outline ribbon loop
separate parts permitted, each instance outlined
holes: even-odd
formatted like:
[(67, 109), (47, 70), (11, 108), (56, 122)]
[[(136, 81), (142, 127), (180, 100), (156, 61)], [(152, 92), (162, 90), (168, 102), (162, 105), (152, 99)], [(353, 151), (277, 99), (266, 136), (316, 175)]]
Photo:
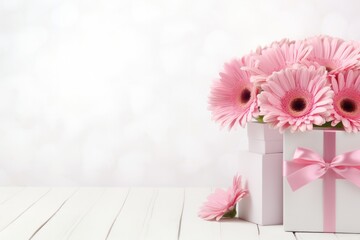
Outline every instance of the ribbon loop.
[(295, 151), (293, 160), (284, 162), (284, 173), (293, 191), (295, 191), (311, 182), (324, 176), (329, 170), (333, 170), (337, 174), (352, 183), (359, 187), (360, 187), (360, 150), (357, 150), (339, 155), (335, 157), (329, 162), (325, 162), (323, 158), (318, 154), (310, 149), (302, 148), (297, 148)]

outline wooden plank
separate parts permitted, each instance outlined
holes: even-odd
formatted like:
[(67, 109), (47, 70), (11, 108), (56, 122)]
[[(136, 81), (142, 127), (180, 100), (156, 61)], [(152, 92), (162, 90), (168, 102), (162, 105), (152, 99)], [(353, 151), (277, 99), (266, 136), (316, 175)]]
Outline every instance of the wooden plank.
[(335, 234), (338, 240), (360, 240), (360, 234)]
[(258, 233), (258, 229), (256, 224), (244, 221), (244, 220), (233, 218), (235, 219), (224, 219), (220, 221), (219, 220), (220, 227), (221, 239), (232, 240), (238, 240), (240, 236), (242, 239), (251, 240), (258, 240), (259, 238)]
[(297, 240), (337, 240), (335, 234), (329, 233), (309, 233), (301, 232), (297, 232), (295, 233)]
[(73, 188), (56, 188), (51, 190), (37, 202), (20, 217), (18, 218), (6, 228), (0, 232), (0, 239), (14, 240), (19, 239), (30, 239), (32, 235), (56, 213), (61, 207), (68, 198), (74, 193), (75, 189)]
[(154, 189), (148, 188), (138, 188), (134, 189), (131, 189), (126, 201), (120, 213), (115, 220), (110, 230), (108, 235), (107, 240), (116, 240), (120, 239), (133, 240), (141, 239), (148, 216), (152, 211), (156, 198), (156, 193)]
[(186, 188), (185, 191), (185, 195), (184, 206), (179, 237), (180, 240), (192, 240), (203, 239), (210, 240), (214, 239), (218, 240), (221, 236), (220, 229), (220, 223), (213, 221), (206, 221), (199, 218), (197, 214), (202, 204), (206, 200), (208, 196), (211, 192), (210, 188), (206, 189), (202, 188)]
[(81, 188), (76, 192), (48, 222), (41, 228), (39, 230), (31, 239), (41, 239), (45, 240), (54, 239), (64, 239), (68, 238), (73, 230), (102, 194), (105, 190), (101, 188)]
[(0, 187), (0, 204), (4, 203), (6, 201), (12, 197), (14, 196), (21, 191), (25, 189), (24, 187)]
[(253, 240), (257, 239), (264, 240), (350, 240), (360, 240), (360, 234), (296, 233), (296, 237), (290, 232), (284, 232), (282, 226), (261, 226), (238, 219), (221, 220), (220, 222), (201, 220), (197, 215), (199, 208), (211, 192), (211, 189), (193, 189), (165, 188), (157, 189), (139, 188), (130, 190), (123, 188), (83, 188), (74, 193), (74, 188), (20, 188), (16, 188), (0, 187), (0, 239), (12, 240), (23, 239), (108, 239), (121, 239), (174, 240), (221, 239), (225, 240), (240, 239)]
[(91, 240), (103, 239), (105, 240), (107, 236), (113, 222), (116, 217), (120, 212), (126, 200), (129, 190), (125, 188), (105, 188), (105, 192), (77, 226), (70, 234), (69, 240), (84, 240), (82, 239)]
[(152, 214), (149, 214), (146, 222), (145, 223), (143, 234), (139, 239), (156, 240), (178, 240), (179, 228), (183, 209), (184, 193), (184, 189), (176, 188), (171, 189), (169, 188), (163, 188), (156, 191), (156, 200), (153, 205)]
[(42, 197), (50, 191), (50, 188), (30, 187), (32, 188), (27, 188), (15, 195), (0, 205), (0, 231), (2, 231), (36, 203)]
[(280, 240), (278, 239), (285, 240), (296, 240), (295, 236), (293, 232), (285, 232), (283, 227), (282, 225), (264, 226), (259, 225), (258, 228), (259, 228), (259, 232), (260, 240)]

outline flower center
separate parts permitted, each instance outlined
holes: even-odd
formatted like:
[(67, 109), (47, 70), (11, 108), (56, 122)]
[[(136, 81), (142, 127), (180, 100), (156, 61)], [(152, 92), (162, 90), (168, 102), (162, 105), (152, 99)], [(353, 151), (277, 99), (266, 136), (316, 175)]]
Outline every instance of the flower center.
[(313, 99), (311, 94), (307, 91), (303, 89), (293, 89), (285, 94), (285, 96), (281, 99), (282, 109), (286, 112), (293, 117), (301, 117), (305, 115), (311, 110), (313, 103)]
[(339, 60), (330, 58), (323, 58), (315, 57), (313, 60), (319, 64), (319, 65), (324, 66), (326, 70), (328, 73), (335, 70), (336, 69), (342, 64)]
[(325, 67), (327, 72), (331, 72), (333, 69), (331, 67), (327, 66)]
[(251, 98), (251, 91), (249, 89), (245, 88), (245, 90), (244, 88), (240, 95), (240, 101), (242, 104), (246, 104)]
[(304, 110), (305, 109), (307, 104), (305, 99), (298, 97), (300, 98), (296, 98), (291, 101), (290, 106), (292, 110), (296, 112), (300, 112)]
[(360, 101), (360, 93), (356, 90), (348, 88), (337, 93), (334, 97), (334, 108), (337, 113), (343, 117), (352, 119), (360, 117), (360, 105), (359, 107)]
[(357, 106), (354, 100), (346, 98), (345, 98), (340, 101), (340, 106), (342, 110), (348, 113), (351, 113), (356, 111), (357, 110)]

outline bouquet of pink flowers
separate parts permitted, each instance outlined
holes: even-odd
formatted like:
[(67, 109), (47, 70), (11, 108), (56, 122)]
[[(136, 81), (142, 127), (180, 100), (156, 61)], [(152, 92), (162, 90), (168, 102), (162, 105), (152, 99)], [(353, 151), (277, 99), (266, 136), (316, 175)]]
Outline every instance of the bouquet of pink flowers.
[(209, 99), (210, 108), (213, 118), (223, 126), (233, 127), (238, 124), (243, 127), (250, 121), (255, 120), (268, 123), (282, 132), (287, 129), (293, 131), (301, 131), (312, 130), (314, 126), (343, 128), (348, 132), (358, 132), (360, 128), (360, 43), (327, 36), (318, 36), (299, 41), (290, 41), (286, 39), (279, 42), (274, 42), (270, 46), (259, 48), (254, 52), (225, 64), (224, 71), (220, 73), (220, 79), (214, 82)]

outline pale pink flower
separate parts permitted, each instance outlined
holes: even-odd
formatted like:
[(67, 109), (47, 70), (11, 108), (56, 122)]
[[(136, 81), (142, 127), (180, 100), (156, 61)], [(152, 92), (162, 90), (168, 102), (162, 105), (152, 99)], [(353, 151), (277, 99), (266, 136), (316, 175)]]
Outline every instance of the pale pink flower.
[(281, 40), (283, 41), (273, 43), (268, 47), (266, 47), (260, 51), (261, 50), (257, 50), (262, 54), (253, 55), (252, 60), (250, 65), (242, 68), (248, 70), (252, 73), (251, 81), (261, 86), (274, 72), (280, 71), (288, 67), (293, 67), (294, 65), (301, 64), (311, 52), (311, 46), (306, 45), (306, 43), (302, 41), (290, 41), (286, 39)]
[(360, 58), (360, 47), (358, 43), (353, 41), (346, 41), (342, 39), (328, 36), (317, 36), (305, 40), (306, 43), (312, 46), (312, 52), (308, 55), (307, 60), (311, 62), (315, 62), (320, 65), (325, 67), (328, 72), (329, 77), (333, 76), (343, 71), (354, 69), (359, 69), (360, 66), (359, 62)]
[(263, 91), (259, 96), (260, 114), (264, 116), (263, 121), (269, 123), (276, 128), (279, 128), (281, 132), (288, 128), (293, 132), (298, 131), (312, 130), (313, 124), (317, 125), (321, 125), (325, 123), (325, 118), (329, 116), (329, 112), (332, 108), (332, 101), (333, 93), (326, 79), (326, 72), (324, 68), (315, 69), (315, 67), (304, 67), (293, 69), (289, 68), (273, 74), (263, 86)]
[(351, 70), (345, 73), (339, 73), (337, 77), (332, 77), (332, 87), (334, 91), (333, 109), (330, 116), (327, 120), (332, 121), (331, 125), (334, 126), (341, 122), (347, 132), (356, 132), (360, 131), (360, 70), (351, 71)]
[(288, 45), (295, 42), (296, 41), (291, 41), (287, 38), (284, 38), (279, 41), (275, 41), (273, 42), (268, 46), (258, 46), (256, 50), (255, 54), (261, 55), (262, 51), (269, 48), (270, 47), (277, 46), (275, 45), (282, 47), (280, 46), (287, 45)]
[(243, 127), (254, 117), (257, 117), (258, 111), (257, 98), (258, 90), (250, 80), (251, 75), (248, 71), (240, 69), (242, 66), (246, 66), (250, 60), (249, 55), (239, 60), (234, 60), (224, 66), (224, 72), (219, 73), (220, 79), (214, 82), (211, 91), (209, 99), (209, 108), (212, 112), (212, 116), (215, 121), (220, 122), (221, 126), (227, 125), (230, 129), (237, 123)]
[(216, 189), (215, 192), (208, 196), (207, 200), (200, 209), (199, 213), (199, 217), (200, 217), (206, 220), (214, 220), (218, 221), (223, 217), (234, 217), (236, 214), (236, 204), (243, 198), (248, 195), (248, 190), (242, 188), (241, 183), (241, 175), (236, 175), (233, 179), (233, 185), (226, 191), (222, 189)]

